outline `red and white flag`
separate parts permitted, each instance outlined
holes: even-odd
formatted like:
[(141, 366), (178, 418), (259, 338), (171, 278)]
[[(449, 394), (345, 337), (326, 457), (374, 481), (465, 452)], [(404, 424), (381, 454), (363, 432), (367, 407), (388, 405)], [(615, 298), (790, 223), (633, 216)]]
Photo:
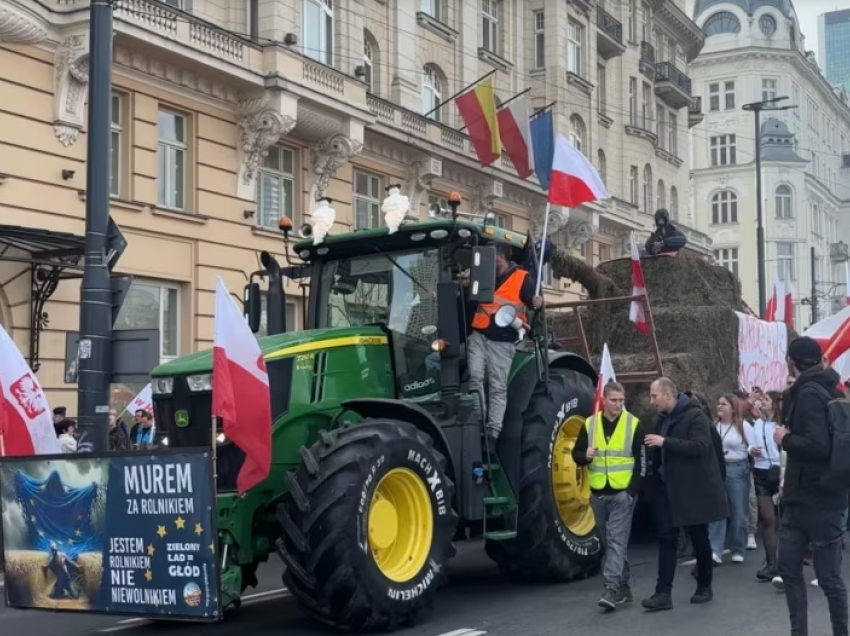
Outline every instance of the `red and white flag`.
[(776, 275), (773, 280), (771, 295), (766, 304), (764, 320), (768, 322), (784, 322), (784, 302), (780, 302), (780, 298), (784, 296), (784, 283)]
[(835, 361), (850, 349), (850, 306), (847, 306), (837, 313), (809, 327), (802, 335), (810, 337), (817, 341), (825, 357), (831, 362)]
[(600, 366), (600, 372), (597, 382), (593, 414), (603, 410), (603, 394), (604, 388), (610, 381), (616, 381), (616, 378), (610, 353), (607, 343), (604, 343), (602, 356)]
[[(634, 232), (631, 232), (630, 239), (631, 267), (633, 287), (632, 292), (632, 296), (646, 296), (646, 289), (640, 256), (640, 252), (637, 245)], [(640, 300), (632, 300), (630, 305), (629, 318), (636, 326), (641, 333), (648, 336), (650, 332), (650, 325), (645, 310), (645, 306)]]
[(850, 306), (850, 261), (845, 261), (845, 304)]
[(0, 450), (0, 456), (25, 456), (37, 454), (59, 454), (60, 450), (52, 420), (52, 413), (39, 382), (8, 333), (0, 326)]
[(793, 300), (794, 288), (790, 280), (786, 280), (785, 283), (783, 292), (783, 306), (784, 304), (782, 320), (789, 328), (794, 329), (795, 325)]
[(520, 178), (525, 179), (533, 173), (534, 167), (531, 136), (529, 106), (527, 96), (521, 96), (511, 102), (497, 113), (498, 125), (503, 147), (510, 158)]
[(572, 208), (577, 207), (582, 204), (609, 198), (609, 195), (601, 178), (592, 164), (582, 152), (573, 146), (563, 134), (558, 134), (556, 139), (553, 160), (548, 198), (549, 204)]
[(246, 457), (237, 479), (237, 491), (242, 494), (267, 478), (270, 472), (271, 460), (271, 405), (268, 374), (261, 350), (242, 313), (230, 295), (220, 276), (216, 282), (216, 287), (212, 387), (212, 415), (222, 419), (224, 435), (243, 451)]

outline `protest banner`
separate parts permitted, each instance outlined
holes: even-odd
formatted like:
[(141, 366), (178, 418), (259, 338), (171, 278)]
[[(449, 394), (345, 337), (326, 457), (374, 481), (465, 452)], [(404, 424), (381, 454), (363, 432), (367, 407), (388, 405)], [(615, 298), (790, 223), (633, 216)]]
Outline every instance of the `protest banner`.
[(772, 390), (784, 390), (788, 373), (786, 360), (787, 342), (787, 329), (785, 323), (767, 322), (743, 313), (736, 312), (738, 319), (738, 347), (740, 356), (739, 379), (740, 389), (749, 392), (756, 386), (765, 391)]

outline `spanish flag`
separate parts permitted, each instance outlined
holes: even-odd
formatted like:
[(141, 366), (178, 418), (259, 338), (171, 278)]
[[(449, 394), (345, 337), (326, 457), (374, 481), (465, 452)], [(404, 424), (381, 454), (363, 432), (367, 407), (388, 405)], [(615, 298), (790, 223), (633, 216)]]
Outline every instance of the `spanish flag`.
[(488, 77), (471, 90), (458, 97), (456, 101), (459, 113), (465, 124), (474, 150), (482, 167), (490, 166), (502, 153), (501, 141), (498, 124), (496, 103), (492, 77)]

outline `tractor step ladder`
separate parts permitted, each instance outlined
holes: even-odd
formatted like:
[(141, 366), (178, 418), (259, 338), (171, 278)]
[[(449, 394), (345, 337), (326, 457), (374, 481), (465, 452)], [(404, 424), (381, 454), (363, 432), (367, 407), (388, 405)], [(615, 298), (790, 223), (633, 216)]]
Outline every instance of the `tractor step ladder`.
[(491, 495), (483, 498), (484, 509), (483, 526), (483, 536), (484, 540), (499, 541), (511, 540), (518, 536), (516, 529), (487, 531), (487, 520), (491, 513), (498, 514), (500, 509), (509, 505), (511, 501), (510, 497), (497, 496), (494, 484), (494, 476), (499, 474), (501, 478), (506, 479), (502, 473), (502, 469), (494, 450), (489, 448), (489, 441), (485, 439), (485, 449), (486, 461), (483, 466)]

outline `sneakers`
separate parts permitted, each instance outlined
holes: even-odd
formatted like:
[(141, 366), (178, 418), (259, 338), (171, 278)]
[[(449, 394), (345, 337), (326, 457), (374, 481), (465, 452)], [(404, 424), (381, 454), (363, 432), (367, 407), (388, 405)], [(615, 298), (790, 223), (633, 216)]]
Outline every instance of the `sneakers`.
[(778, 578), (777, 570), (775, 566), (770, 564), (765, 564), (761, 569), (757, 571), (756, 576), (757, 579), (762, 582), (771, 582), (774, 578)]
[(815, 579), (811, 581), (811, 586), (815, 587), (819, 587), (818, 579)]
[(746, 548), (748, 550), (757, 550), (758, 548), (756, 539), (754, 535), (750, 534), (748, 536)]
[(647, 611), (652, 612), (668, 610), (672, 610), (673, 606), (671, 595), (666, 593), (654, 593), (649, 599), (645, 599), (642, 601), (642, 605)]
[(709, 602), (713, 599), (713, 593), (711, 588), (703, 587), (698, 587), (696, 591), (689, 601), (693, 604), (701, 604)]
[(627, 587), (621, 587), (617, 594), (616, 600), (617, 604), (630, 603), (633, 601), (633, 596), (630, 588), (626, 586)]
[(739, 554), (734, 554), (731, 559), (733, 563), (743, 563), (745, 559), (743, 555)]
[(607, 611), (612, 611), (616, 609), (617, 599), (617, 593), (612, 590), (605, 590), (605, 591), (598, 601), (598, 606), (603, 609)]
[(784, 582), (781, 576), (776, 575), (771, 581), (772, 586), (779, 592), (784, 592)]
[(715, 565), (722, 565), (723, 563), (721, 556), (720, 556), (715, 553), (712, 556), (713, 561)]

